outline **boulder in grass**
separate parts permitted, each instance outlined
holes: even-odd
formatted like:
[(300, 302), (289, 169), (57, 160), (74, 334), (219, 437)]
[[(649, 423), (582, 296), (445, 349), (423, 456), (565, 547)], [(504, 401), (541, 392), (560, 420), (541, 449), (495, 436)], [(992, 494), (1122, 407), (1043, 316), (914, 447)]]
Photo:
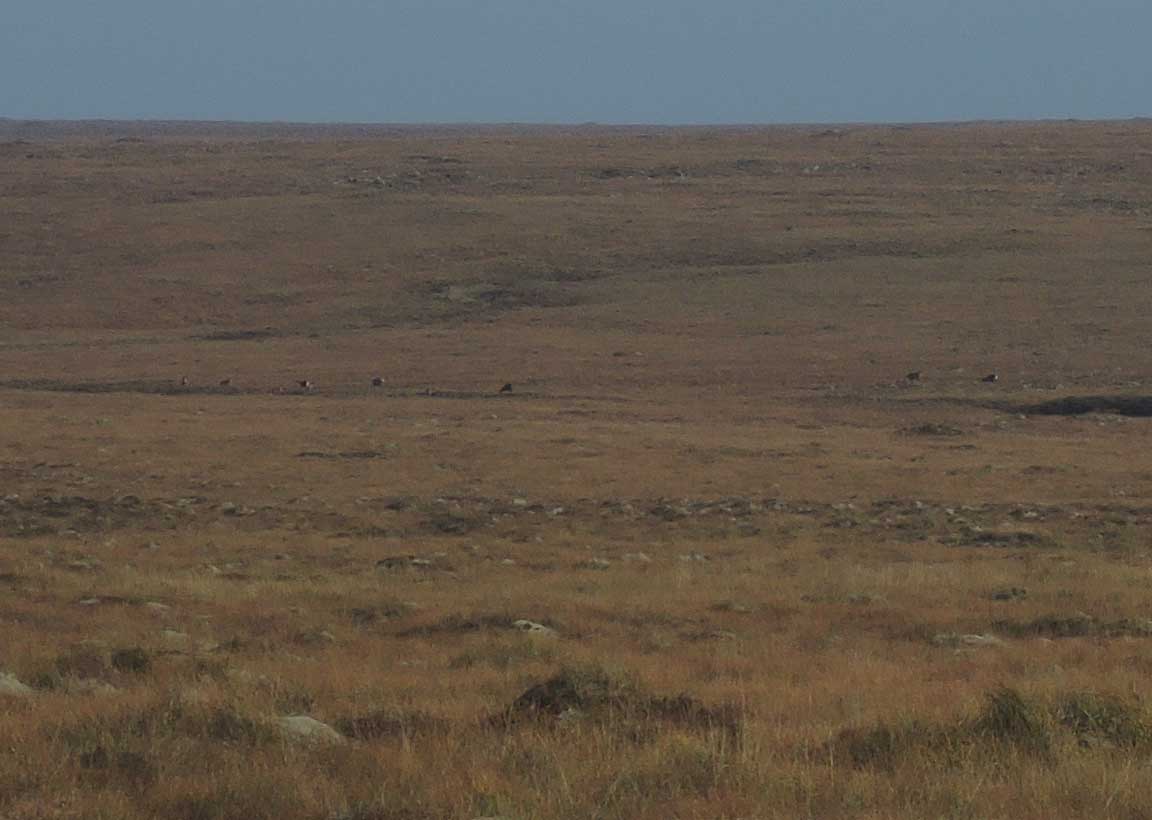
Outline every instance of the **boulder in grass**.
[(558, 633), (555, 629), (543, 624), (524, 619), (519, 619), (512, 622), (512, 628), (524, 633), (541, 637), (557, 637)]
[(346, 738), (330, 726), (309, 716), (303, 715), (279, 717), (275, 724), (286, 739), (317, 745), (336, 745), (346, 742)]
[(13, 675), (8, 673), (0, 673), (0, 696), (28, 696), (34, 693), (33, 689), (23, 683)]

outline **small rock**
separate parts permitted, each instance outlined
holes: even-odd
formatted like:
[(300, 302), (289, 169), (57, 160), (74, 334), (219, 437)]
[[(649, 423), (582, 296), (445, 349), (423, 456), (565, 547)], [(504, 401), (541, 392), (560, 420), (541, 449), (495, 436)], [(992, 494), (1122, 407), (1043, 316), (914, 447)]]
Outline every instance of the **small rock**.
[(102, 565), (100, 561), (96, 559), (77, 559), (67, 563), (66, 567), (71, 570), (81, 572), (89, 572), (98, 570)]
[(188, 634), (175, 630), (163, 629), (160, 634), (164, 642), (173, 645), (182, 645), (187, 643), (189, 639)]
[(738, 634), (729, 630), (714, 630), (707, 633), (703, 636), (706, 639), (728, 641), (735, 640), (738, 638)]
[(749, 614), (753, 611), (751, 607), (742, 603), (731, 601), (720, 601), (711, 607), (712, 611), (733, 613), (740, 614)]
[(279, 717), (276, 722), (277, 727), (286, 738), (309, 743), (334, 745), (346, 743), (346, 738), (330, 726), (309, 716), (303, 715)]
[(157, 615), (162, 615), (168, 613), (171, 608), (169, 605), (158, 602), (147, 602), (142, 606), (147, 610)]
[(939, 633), (932, 638), (931, 642), (934, 646), (952, 648), (969, 647), (973, 648), (990, 647), (1001, 647), (1007, 645), (1004, 641), (996, 636), (985, 634), (973, 634)]
[(545, 625), (525, 619), (521, 619), (513, 622), (512, 627), (519, 631), (533, 635), (553, 637), (558, 635), (557, 631)]
[(992, 600), (999, 601), (1005, 601), (1022, 600), (1026, 598), (1028, 594), (1025, 588), (1011, 587), (994, 591), (990, 596)]
[(421, 570), (431, 568), (434, 562), (430, 559), (418, 557), (414, 555), (399, 555), (397, 556), (389, 556), (379, 560), (376, 563), (376, 569), (380, 571), (391, 571), (405, 569), (414, 569)]
[(611, 562), (607, 559), (598, 557), (589, 559), (580, 563), (579, 566), (584, 569), (605, 570), (611, 567)]
[(317, 629), (300, 633), (295, 636), (295, 642), (302, 645), (311, 646), (325, 646), (333, 644), (337, 641), (331, 632), (321, 629)]
[(627, 562), (644, 563), (652, 563), (652, 558), (644, 552), (636, 552), (634, 553), (627, 553), (623, 555), (622, 559)]
[(0, 673), (0, 696), (28, 696), (33, 694), (34, 690), (30, 687), (24, 684), (13, 675), (6, 673)]
[(694, 553), (681, 554), (679, 557), (680, 560), (686, 562), (706, 562), (711, 560), (709, 556), (698, 552), (692, 552)]

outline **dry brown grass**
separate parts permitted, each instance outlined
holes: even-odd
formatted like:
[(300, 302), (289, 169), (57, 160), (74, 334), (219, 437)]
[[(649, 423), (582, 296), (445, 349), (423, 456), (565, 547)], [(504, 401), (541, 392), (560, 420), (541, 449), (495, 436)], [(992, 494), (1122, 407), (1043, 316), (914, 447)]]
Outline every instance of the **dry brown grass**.
[[(0, 392), (6, 432), (0, 459), (0, 667), (36, 691), (0, 699), (0, 818), (400, 820), (418, 818), (1139, 818), (1152, 816), (1149, 687), (1152, 453), (1141, 408), (1152, 387), (1146, 335), (1152, 175), (1147, 122), (850, 129), (328, 130), (0, 126)], [(347, 743), (305, 745), (282, 736), (276, 718), (305, 713), (340, 729)], [(521, 618), (556, 632), (524, 633)]]

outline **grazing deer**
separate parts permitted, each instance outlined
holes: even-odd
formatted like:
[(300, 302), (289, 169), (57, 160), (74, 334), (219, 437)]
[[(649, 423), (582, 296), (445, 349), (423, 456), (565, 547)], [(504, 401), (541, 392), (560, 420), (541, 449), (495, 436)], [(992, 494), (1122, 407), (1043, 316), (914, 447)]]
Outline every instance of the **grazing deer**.
[(921, 379), (922, 372), (918, 370), (912, 371), (906, 374), (906, 380), (910, 382), (919, 382)]
[(219, 381), (219, 386), (223, 387), (227, 387), (231, 386), (232, 382), (231, 378), (224, 378)]
[(181, 376), (179, 383), (181, 387), (186, 387), (190, 384), (189, 380), (187, 376)]
[(314, 387), (313, 383), (309, 380), (298, 380), (297, 383), (300, 389), (307, 391), (311, 391)]
[(513, 387), (511, 383), (507, 383), (502, 386), (498, 392), (502, 394), (505, 393), (509, 393), (513, 392)]
[(981, 378), (981, 382), (986, 383), (994, 383), (998, 381), (998, 374), (994, 372)]
[(384, 382), (381, 377), (374, 377), (372, 380), (372, 387), (379, 387), (383, 386)]

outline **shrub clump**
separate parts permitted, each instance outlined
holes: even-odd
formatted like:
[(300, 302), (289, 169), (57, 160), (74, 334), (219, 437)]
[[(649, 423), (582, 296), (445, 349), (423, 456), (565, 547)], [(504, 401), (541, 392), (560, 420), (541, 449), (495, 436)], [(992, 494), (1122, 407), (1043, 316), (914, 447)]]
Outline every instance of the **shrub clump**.
[(902, 760), (930, 757), (951, 761), (985, 755), (998, 749), (1048, 758), (1060, 747), (1061, 736), (1076, 743), (1068, 743), (1064, 748), (1087, 748), (1104, 745), (1152, 754), (1152, 722), (1143, 706), (1116, 697), (1089, 692), (1069, 692), (1048, 703), (1029, 698), (1010, 688), (1001, 688), (988, 693), (982, 710), (973, 717), (949, 723), (928, 723), (915, 721), (894, 725), (882, 723), (869, 727), (853, 727), (842, 730), (828, 743), (827, 750), (832, 756), (848, 760), (856, 768), (894, 769)]
[(525, 720), (563, 722), (578, 720), (594, 720), (606, 723), (637, 741), (651, 740), (662, 728), (671, 727), (689, 731), (719, 732), (733, 745), (739, 745), (742, 739), (744, 719), (743, 711), (733, 704), (707, 705), (687, 694), (669, 696), (653, 695), (645, 691), (633, 677), (608, 672), (599, 666), (565, 667), (552, 678), (529, 687), (493, 720), (504, 725), (511, 725)]

